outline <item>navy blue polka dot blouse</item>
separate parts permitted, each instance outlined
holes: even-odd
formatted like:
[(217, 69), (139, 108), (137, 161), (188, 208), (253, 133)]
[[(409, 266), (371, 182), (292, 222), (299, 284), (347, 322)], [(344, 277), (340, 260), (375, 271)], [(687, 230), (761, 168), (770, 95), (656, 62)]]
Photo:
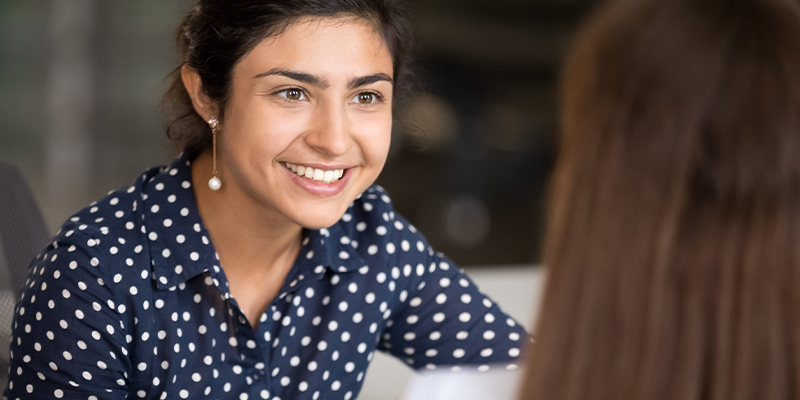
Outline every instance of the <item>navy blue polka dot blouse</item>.
[(470, 364), (482, 369), (513, 368), (527, 334), (444, 256), (434, 252), (411, 224), (393, 212), (390, 199), (379, 186), (372, 186), (355, 201), (337, 224), (327, 229), (305, 231), (302, 250), (279, 292), (253, 329), (238, 307), (197, 210), (191, 185), (189, 161), (184, 155), (167, 167), (149, 170), (129, 188), (112, 193), (66, 221), (50, 246), (33, 262), (16, 310), (11, 347), (11, 366), (6, 396), (10, 399), (306, 399), (351, 399), (357, 396), (375, 349), (391, 353), (415, 369)]

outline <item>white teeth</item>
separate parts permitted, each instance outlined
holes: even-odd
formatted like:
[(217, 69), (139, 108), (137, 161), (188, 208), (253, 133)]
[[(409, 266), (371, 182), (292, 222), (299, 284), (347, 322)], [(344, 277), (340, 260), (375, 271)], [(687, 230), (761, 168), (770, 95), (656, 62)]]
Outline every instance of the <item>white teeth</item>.
[(297, 165), (288, 162), (283, 164), (293, 172), (300, 176), (317, 181), (320, 181), (326, 183), (330, 183), (338, 180), (342, 178), (344, 174), (344, 169), (330, 170), (314, 169), (314, 168)]

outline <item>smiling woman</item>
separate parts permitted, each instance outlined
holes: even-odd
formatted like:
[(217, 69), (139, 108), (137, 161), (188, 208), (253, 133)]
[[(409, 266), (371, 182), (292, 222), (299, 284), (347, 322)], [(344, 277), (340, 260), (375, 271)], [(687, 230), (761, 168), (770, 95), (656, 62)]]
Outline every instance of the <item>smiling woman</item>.
[(71, 217), (33, 264), (16, 309), (8, 398), (151, 399), (179, 398), (350, 399), (357, 395), (375, 350), (387, 351), (415, 369), (474, 364), (480, 371), (513, 367), (527, 336), (520, 326), (506, 315), (442, 254), (435, 252), (417, 230), (393, 210), (389, 196), (374, 183), (386, 160), (390, 142), (393, 103), (401, 89), (410, 37), (400, 4), (392, 0), (263, 1), (198, 1), (179, 29), (179, 52), (184, 59), (164, 100), (169, 132), (184, 152), (168, 166), (149, 169), (132, 186), (112, 193)]

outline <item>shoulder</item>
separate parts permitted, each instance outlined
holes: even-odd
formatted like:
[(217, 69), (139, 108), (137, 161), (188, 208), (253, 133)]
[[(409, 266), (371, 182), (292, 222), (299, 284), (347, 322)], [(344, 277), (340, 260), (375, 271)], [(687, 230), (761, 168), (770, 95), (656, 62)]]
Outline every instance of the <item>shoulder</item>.
[(365, 261), (381, 261), (385, 264), (393, 266), (402, 263), (411, 263), (416, 264), (431, 257), (435, 254), (423, 234), (416, 229), (412, 224), (394, 210), (392, 200), (383, 188), (377, 185), (372, 185), (358, 198), (351, 205), (335, 227), (343, 232), (341, 241), (349, 243)]
[(112, 192), (71, 216), (61, 227), (48, 245), (32, 263), (31, 268), (36, 269), (29, 276), (41, 275), (49, 269), (69, 271), (66, 276), (79, 278), (86, 273), (101, 279), (107, 276), (113, 268), (124, 268), (126, 260), (117, 260), (128, 247), (136, 254), (143, 253), (142, 247), (146, 245), (146, 237), (142, 230), (141, 215), (143, 188), (152, 175), (158, 172), (158, 168), (153, 168), (141, 175), (132, 185)]
[(150, 169), (138, 177), (134, 183), (129, 186), (108, 193), (107, 195), (74, 214), (63, 224), (55, 236), (56, 241), (67, 239), (77, 233), (93, 239), (97, 242), (101, 242), (104, 238), (119, 236), (130, 236), (129, 232), (135, 231), (136, 226), (140, 224), (136, 217), (141, 215), (141, 209), (143, 201), (147, 197), (144, 193), (144, 186), (164, 167), (158, 167)]

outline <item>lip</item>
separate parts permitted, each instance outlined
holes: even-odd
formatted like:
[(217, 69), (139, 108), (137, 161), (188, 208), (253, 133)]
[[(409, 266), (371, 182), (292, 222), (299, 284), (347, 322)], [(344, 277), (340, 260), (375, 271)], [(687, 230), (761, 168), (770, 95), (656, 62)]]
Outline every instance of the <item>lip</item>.
[(282, 168), (292, 182), (313, 196), (322, 198), (334, 196), (342, 192), (347, 185), (352, 174), (354, 166), (345, 166), (313, 164), (308, 164), (292, 163), (316, 169), (328, 170), (341, 169), (345, 170), (343, 176), (338, 180), (330, 183), (326, 183), (305, 178), (299, 176), (286, 167), (284, 163), (280, 163)]
[[(310, 163), (306, 163), (288, 162), (294, 164), (298, 166), (303, 166), (307, 168), (310, 167), (315, 169), (330, 170), (342, 169), (346, 170), (354, 167), (354, 165), (350, 165), (340, 164), (329, 165)], [(282, 160), (281, 164), (285, 164), (287, 162)]]

